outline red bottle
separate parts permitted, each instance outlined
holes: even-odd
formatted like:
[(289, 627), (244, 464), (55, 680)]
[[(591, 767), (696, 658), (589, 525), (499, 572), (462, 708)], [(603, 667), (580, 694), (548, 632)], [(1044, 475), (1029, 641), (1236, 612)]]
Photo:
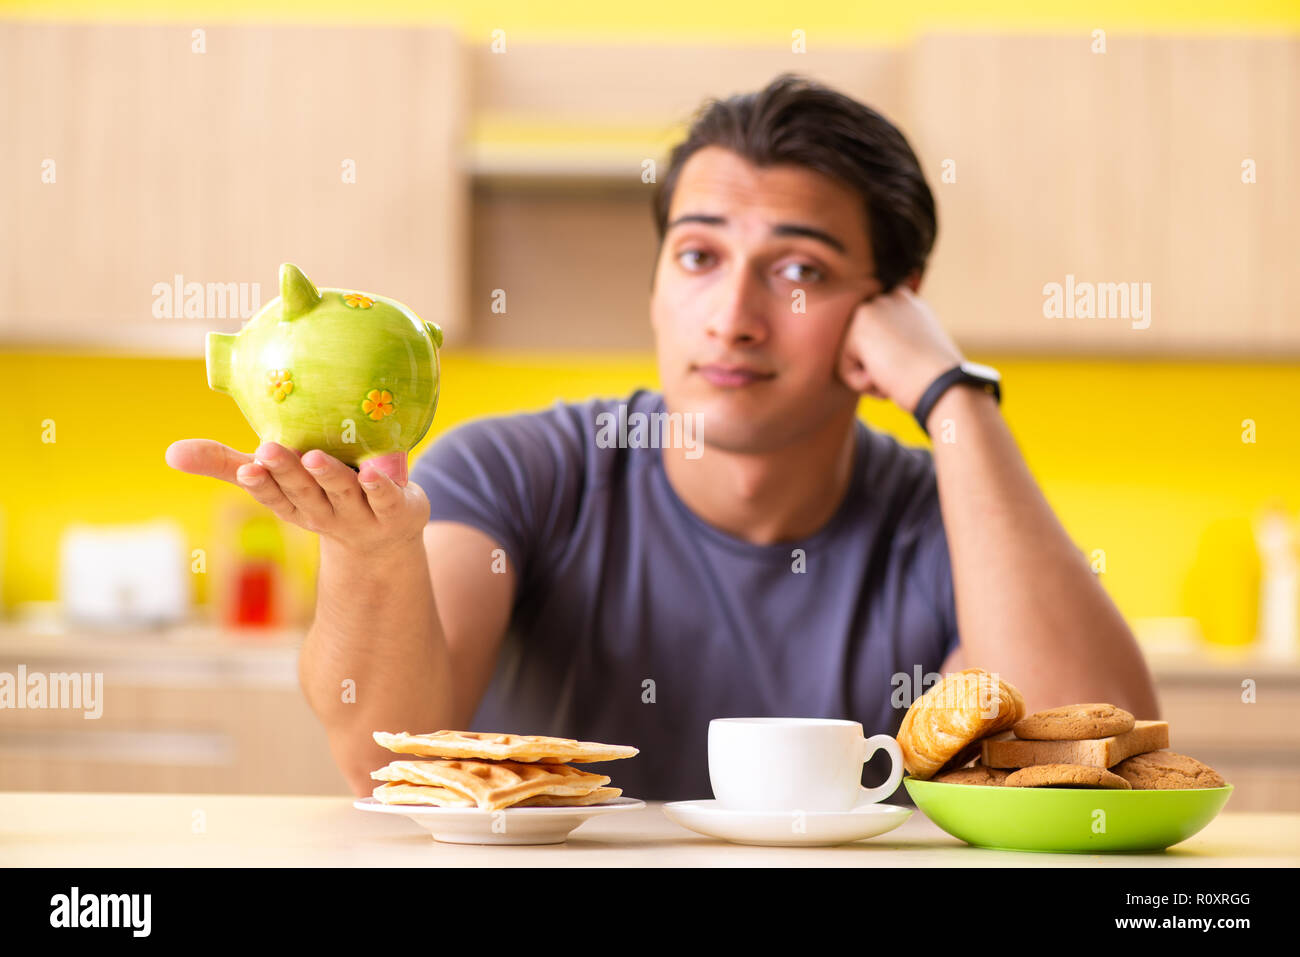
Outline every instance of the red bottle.
[(268, 628), (281, 626), (283, 622), (283, 562), (285, 558), (285, 544), (281, 530), (272, 516), (255, 514), (241, 520), (236, 533), (237, 543), (231, 557), (234, 564), (222, 616), (224, 625), (231, 628)]
[(232, 607), (233, 615), (229, 624), (236, 627), (269, 626), (276, 624), (279, 617), (275, 599), (277, 568), (270, 560), (249, 560), (242, 563), (236, 577)]

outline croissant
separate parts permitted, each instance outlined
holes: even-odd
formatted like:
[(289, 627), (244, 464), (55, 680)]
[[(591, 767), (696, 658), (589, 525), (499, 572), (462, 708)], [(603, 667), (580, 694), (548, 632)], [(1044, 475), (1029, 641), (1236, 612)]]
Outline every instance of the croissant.
[(946, 676), (910, 705), (896, 736), (908, 772), (916, 779), (929, 779), (965, 748), (968, 758), (974, 754), (968, 748), (974, 741), (1009, 728), (1025, 715), (1024, 698), (1014, 686), (981, 669), (969, 668)]

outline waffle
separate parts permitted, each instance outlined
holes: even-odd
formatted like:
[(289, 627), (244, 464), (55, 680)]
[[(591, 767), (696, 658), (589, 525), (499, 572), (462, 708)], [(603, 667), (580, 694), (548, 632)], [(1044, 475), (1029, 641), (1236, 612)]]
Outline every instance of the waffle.
[(629, 746), (611, 745), (554, 737), (505, 733), (442, 730), (427, 734), (373, 732), (375, 742), (392, 752), (442, 758), (468, 758), (548, 764), (587, 763), (627, 758), (638, 754), (638, 749)]
[(611, 801), (620, 796), (622, 792), (621, 788), (607, 787), (601, 787), (588, 794), (574, 796), (538, 795), (524, 800), (512, 806), (581, 806), (601, 804)]
[(609, 776), (588, 773), (566, 765), (543, 765), (505, 761), (443, 759), (430, 761), (396, 761), (371, 773), (372, 779), (414, 785), (422, 785), (448, 791), (486, 810), (496, 810), (539, 795), (570, 797), (587, 795), (610, 782)]
[(418, 785), (412, 785), (400, 782), (392, 782), (376, 786), (372, 792), (375, 799), (385, 804), (426, 805), (445, 807), (460, 807), (471, 808), (475, 807), (475, 801), (444, 788)]
[[(373, 796), (383, 804), (424, 805), (446, 807), (475, 807), (474, 802), (444, 788), (393, 782), (379, 785), (374, 789)], [(600, 787), (588, 794), (568, 796), (554, 795), (537, 795), (519, 801), (509, 807), (548, 806), (585, 806), (605, 803), (618, 797), (622, 793), (620, 788)]]

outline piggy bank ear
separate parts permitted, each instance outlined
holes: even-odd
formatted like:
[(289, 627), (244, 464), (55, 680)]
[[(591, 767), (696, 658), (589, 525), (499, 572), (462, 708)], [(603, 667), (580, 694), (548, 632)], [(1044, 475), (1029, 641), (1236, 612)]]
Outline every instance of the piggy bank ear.
[(319, 292), (309, 279), (292, 263), (283, 263), (280, 270), (280, 289), (282, 301), (281, 319), (291, 319), (311, 311), (321, 300)]

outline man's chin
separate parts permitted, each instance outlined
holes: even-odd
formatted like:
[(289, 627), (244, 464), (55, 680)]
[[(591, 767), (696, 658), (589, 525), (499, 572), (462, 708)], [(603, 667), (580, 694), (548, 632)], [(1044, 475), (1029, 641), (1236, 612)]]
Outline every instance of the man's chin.
[(758, 388), (751, 392), (748, 388), (731, 392), (689, 393), (673, 401), (665, 397), (669, 411), (690, 414), (697, 420), (702, 443), (706, 447), (739, 454), (756, 454), (769, 453), (808, 439), (814, 432), (828, 424), (827, 419), (836, 417), (841, 410), (823, 407), (821, 416), (812, 411), (807, 403), (779, 404), (772, 401), (772, 396), (763, 396)]
[(756, 454), (773, 451), (788, 443), (793, 437), (791, 433), (797, 431), (792, 417), (778, 413), (760, 414), (756, 411), (738, 411), (728, 404), (702, 403), (690, 410), (697, 413), (698, 428), (704, 447), (740, 454)]

